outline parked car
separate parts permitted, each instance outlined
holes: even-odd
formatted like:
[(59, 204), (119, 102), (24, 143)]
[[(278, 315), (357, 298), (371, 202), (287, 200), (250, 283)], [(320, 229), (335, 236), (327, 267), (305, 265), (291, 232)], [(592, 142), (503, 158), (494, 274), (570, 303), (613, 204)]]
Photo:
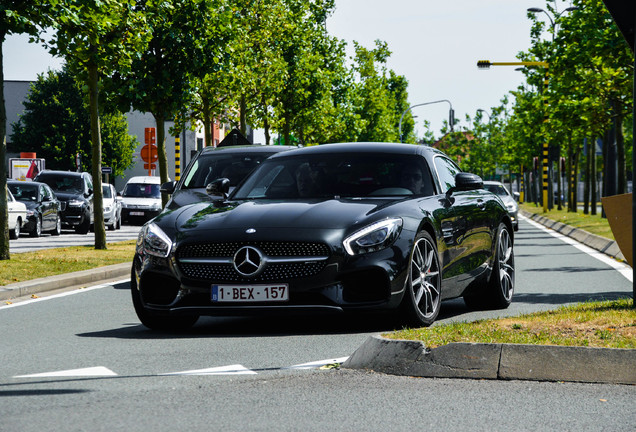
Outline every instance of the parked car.
[(499, 182), (493, 181), (484, 181), (484, 188), (489, 191), (500, 197), (506, 207), (512, 221), (513, 225), (514, 231), (518, 231), (518, 208), (519, 210), (518, 202), (503, 184)]
[(20, 237), (21, 229), (27, 218), (27, 212), (25, 204), (18, 201), (14, 198), (10, 190), (7, 190), (8, 218), (9, 235), (10, 239), (17, 239)]
[(61, 210), (62, 228), (74, 229), (76, 233), (85, 234), (89, 232), (94, 220), (93, 189), (93, 184), (91, 175), (86, 172), (56, 171), (49, 170), (44, 170), (37, 175), (34, 181), (45, 183), (51, 188), (61, 203), (62, 212)]
[(434, 323), (443, 300), (462, 296), (470, 307), (506, 308), (513, 297), (515, 276), (512, 221), (500, 198), (483, 189), (483, 181), (474, 174), (464, 173), (444, 153), (427, 146), (387, 143), (342, 143), (308, 147), (271, 155), (226, 198), (230, 185), (228, 178), (216, 179), (208, 188), (216, 201), (202, 201), (167, 210), (141, 228), (132, 265), (131, 284), (132, 303), (142, 324), (153, 329), (188, 328), (202, 315), (243, 315), (261, 313), (339, 312), (368, 309), (394, 309), (405, 325), (424, 326)]
[(111, 230), (121, 229), (121, 224), (122, 198), (117, 193), (115, 187), (111, 184), (102, 184), (103, 194), (104, 224)]
[(172, 195), (167, 207), (172, 209), (198, 201), (211, 201), (210, 197), (206, 192), (206, 186), (216, 179), (223, 177), (230, 179), (230, 192), (254, 169), (268, 157), (276, 153), (296, 148), (296, 146), (262, 145), (246, 145), (241, 146), (207, 147), (198, 152), (189, 164), (179, 182), (172, 181), (161, 186), (161, 191), (168, 194)]
[(61, 231), (61, 204), (52, 190), (47, 184), (38, 182), (24, 181), (15, 181), (9, 180), (7, 184), (15, 199), (25, 204), (27, 211), (27, 219), (22, 229), (33, 237), (38, 237), (44, 232), (49, 232), (54, 236), (60, 235)]
[(162, 211), (162, 203), (160, 189), (160, 178), (156, 176), (137, 176), (129, 179), (122, 192), (122, 207), (121, 216), (124, 223), (139, 221), (145, 222), (157, 216)]

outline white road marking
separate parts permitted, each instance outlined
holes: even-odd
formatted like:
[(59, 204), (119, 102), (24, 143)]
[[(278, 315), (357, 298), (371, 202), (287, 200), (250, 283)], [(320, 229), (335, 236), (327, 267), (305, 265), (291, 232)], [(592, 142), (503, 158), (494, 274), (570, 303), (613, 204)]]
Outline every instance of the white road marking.
[(318, 368), (326, 365), (333, 364), (341, 364), (349, 358), (347, 357), (338, 357), (340, 358), (322, 360), (311, 362), (296, 365), (285, 368), (286, 369), (307, 369)]
[(58, 377), (89, 377), (112, 376), (117, 376), (117, 374), (109, 369), (102, 366), (93, 367), (69, 370), (50, 372), (41, 373), (26, 375), (22, 375), (14, 376), (14, 378), (35, 378)]
[[(118, 284), (130, 281), (130, 278), (114, 281), (107, 284), (103, 284), (91, 286), (84, 288), (75, 289), (70, 291), (48, 296), (22, 300), (17, 303), (12, 303), (8, 304), (0, 305), (0, 310), (5, 309), (28, 305), (39, 302), (54, 299), (82, 293), (87, 292), (98, 289), (107, 288), (111, 287)], [(12, 300), (6, 300), (10, 302)]]
[(633, 269), (627, 265), (617, 261), (609, 256), (587, 246), (579, 242), (572, 238), (557, 232), (523, 216), (519, 217), (539, 229), (540, 229), (558, 239), (573, 246), (583, 252), (615, 269), (617, 271), (629, 281), (633, 283)]
[(160, 374), (161, 376), (184, 375), (236, 375), (257, 374), (257, 373), (239, 364), (234, 364), (236, 365), (231, 365), (211, 368), (168, 373)]

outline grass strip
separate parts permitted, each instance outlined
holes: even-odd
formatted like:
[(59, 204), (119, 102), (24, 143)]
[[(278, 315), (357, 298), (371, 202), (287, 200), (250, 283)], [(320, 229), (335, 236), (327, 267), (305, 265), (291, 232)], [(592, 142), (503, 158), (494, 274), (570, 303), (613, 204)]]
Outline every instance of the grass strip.
[(394, 339), (421, 340), (429, 349), (455, 342), (476, 343), (499, 343), (574, 346), (636, 349), (636, 310), (633, 306), (633, 299), (626, 298), (611, 301), (589, 302), (568, 306), (563, 306), (556, 310), (529, 314), (506, 318), (482, 320), (468, 323), (454, 323), (423, 328), (402, 330), (382, 335)]
[(132, 261), (134, 254), (136, 240), (108, 243), (106, 250), (97, 250), (92, 246), (73, 246), (61, 248), (45, 249), (32, 252), (18, 253), (11, 254), (11, 260), (0, 260), (0, 286), (23, 281), (62, 274)]
[(604, 237), (611, 240), (615, 240), (607, 219), (601, 217), (600, 210), (597, 215), (585, 214), (581, 211), (573, 212), (568, 212), (565, 208), (558, 211), (556, 207), (544, 213), (542, 206), (538, 206), (532, 203), (521, 203), (520, 209), (530, 213), (533, 213), (543, 217), (569, 225), (576, 228), (584, 230), (590, 233)]

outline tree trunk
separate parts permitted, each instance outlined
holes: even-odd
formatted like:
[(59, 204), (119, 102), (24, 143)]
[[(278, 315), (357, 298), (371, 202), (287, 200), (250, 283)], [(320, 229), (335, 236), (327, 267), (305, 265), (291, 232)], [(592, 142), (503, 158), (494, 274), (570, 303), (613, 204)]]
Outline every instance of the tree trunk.
[[(157, 148), (160, 182), (162, 184), (169, 181), (167, 155), (165, 145), (165, 118), (163, 114), (153, 113), (153, 117), (155, 118), (157, 130)], [(162, 206), (164, 208), (170, 198), (167, 194), (162, 193)]]
[(1, 138), (0, 147), (0, 228), (2, 231), (0, 237), (0, 260), (6, 260), (10, 259), (10, 250), (9, 235), (8, 218), (7, 183), (7, 175), (6, 154), (7, 150), (6, 141), (6, 112), (4, 94), (3, 54), (2, 47), (6, 34), (0, 34), (0, 140)]
[(596, 140), (594, 139), (592, 143), (591, 158), (590, 183), (590, 190), (591, 194), (590, 201), (590, 215), (596, 215), (597, 213), (597, 165), (596, 150), (595, 146)]
[(88, 77), (89, 99), (89, 104), (91, 131), (92, 153), (93, 200), (94, 225), (95, 243), (95, 249), (102, 250), (107, 248), (106, 243), (106, 236), (104, 224), (103, 197), (101, 174), (101, 161), (102, 155), (98, 103), (98, 72), (96, 64), (90, 63), (88, 66), (89, 79)]
[(246, 100), (244, 95), (241, 95), (240, 104), (240, 132), (245, 136), (247, 136), (246, 112)]
[(626, 164), (625, 155), (625, 142), (622, 128), (623, 122), (623, 115), (618, 115), (616, 122), (617, 125), (616, 130), (616, 144), (617, 166), (617, 194), (625, 194), (627, 191)]
[(584, 188), (584, 214), (590, 214), (590, 208), (591, 188), (593, 185), (593, 175), (592, 160), (594, 152), (594, 145), (593, 140), (588, 140), (587, 144), (586, 161), (586, 168)]
[(205, 147), (208, 147), (212, 145), (212, 132), (211, 128), (212, 120), (210, 110), (210, 105), (209, 100), (206, 96), (202, 98), (203, 108), (203, 113), (204, 133)]
[(268, 118), (267, 106), (266, 102), (264, 98), (262, 98), (261, 105), (262, 103), (263, 111), (263, 123), (265, 139), (265, 145), (270, 145), (271, 138), (270, 133), (270, 128)]

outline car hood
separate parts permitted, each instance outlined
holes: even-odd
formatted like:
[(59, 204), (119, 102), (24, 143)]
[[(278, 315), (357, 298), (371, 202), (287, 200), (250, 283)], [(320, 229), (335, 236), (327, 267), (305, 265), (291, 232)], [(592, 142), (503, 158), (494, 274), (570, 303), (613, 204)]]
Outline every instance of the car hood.
[(370, 217), (394, 202), (380, 199), (366, 200), (354, 200), (333, 199), (321, 201), (268, 202), (260, 201), (232, 202), (220, 204), (216, 203), (197, 203), (164, 213), (155, 221), (161, 225), (168, 224), (179, 233), (185, 234), (196, 230), (197, 235), (205, 231), (220, 231), (227, 232), (235, 230), (245, 231), (252, 228), (258, 231), (267, 230), (278, 233), (282, 229), (343, 229), (357, 226), (361, 227), (371, 222)]
[(122, 203), (127, 205), (146, 206), (150, 206), (157, 205), (161, 206), (161, 199), (147, 198), (140, 198), (126, 197), (122, 197)]

